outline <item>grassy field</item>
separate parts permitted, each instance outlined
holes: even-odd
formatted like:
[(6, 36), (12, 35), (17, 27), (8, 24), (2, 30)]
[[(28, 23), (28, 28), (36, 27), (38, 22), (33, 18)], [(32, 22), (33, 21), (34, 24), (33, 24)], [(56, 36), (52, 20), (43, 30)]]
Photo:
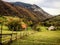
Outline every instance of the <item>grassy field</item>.
[[(46, 30), (46, 27), (40, 26), (40, 30), (42, 31), (38, 32), (30, 31), (30, 29), (29, 27), (29, 31), (16, 31), (18, 32), (14, 31), (12, 32), (11, 30), (10, 32), (6, 26), (3, 26), (2, 34), (8, 34), (17, 33), (17, 37), (18, 39), (12, 43), (10, 44), (13, 45), (60, 45), (60, 31), (50, 31)], [(7, 43), (5, 41), (9, 42), (8, 41), (10, 40), (11, 36), (7, 35), (3, 36), (2, 37), (2, 42), (3, 42)], [(13, 41), (16, 37), (16, 35), (13, 34), (12, 39)], [(33, 33), (35, 34), (30, 34)], [(25, 36), (26, 35), (28, 36)], [(22, 37), (22, 38), (21, 39), (21, 37)]]
[[(35, 32), (33, 31), (12, 31), (14, 32), (10, 31), (4, 31), (1, 33), (5, 35), (2, 35), (2, 43), (6, 44), (7, 43), (11, 40), (13, 41), (17, 39), (19, 39), (24, 36), (29, 35)], [(12, 35), (13, 36), (10, 35), (11, 33)], [(6, 36), (6, 34), (7, 34), (7, 35)]]
[(60, 31), (46, 31), (42, 32), (38, 32), (32, 35), (26, 36), (28, 37), (23, 37), (23, 38), (18, 40), (11, 44), (12, 45), (60, 45)]

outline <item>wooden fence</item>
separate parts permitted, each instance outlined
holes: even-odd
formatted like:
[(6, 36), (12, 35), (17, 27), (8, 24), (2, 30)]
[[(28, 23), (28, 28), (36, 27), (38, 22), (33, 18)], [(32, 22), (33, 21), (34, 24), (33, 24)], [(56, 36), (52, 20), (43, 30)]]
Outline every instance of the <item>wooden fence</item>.
[[(15, 35), (17, 35), (17, 33), (11, 33), (9, 34), (0, 34), (0, 44), (4, 45), (7, 44), (12, 43), (13, 40), (12, 39), (13, 37), (11, 36)], [(2, 40), (3, 36), (5, 38), (6, 37), (9, 36), (9, 38), (4, 40)], [(15, 36), (15, 40), (16, 39), (18, 38)]]
[[(0, 34), (1, 35), (0, 40), (1, 38), (0, 44), (5, 45), (9, 45), (16, 40), (20, 38), (20, 39), (25, 37), (26, 36), (31, 35), (29, 34), (34, 34), (35, 32), (30, 31), (32, 32), (25, 31), (27, 32), (20, 32), (20, 34), (16, 33), (4, 34)], [(8, 37), (6, 36), (11, 36), (8, 38), (3, 38), (6, 40), (2, 41), (3, 36), (4, 37)]]

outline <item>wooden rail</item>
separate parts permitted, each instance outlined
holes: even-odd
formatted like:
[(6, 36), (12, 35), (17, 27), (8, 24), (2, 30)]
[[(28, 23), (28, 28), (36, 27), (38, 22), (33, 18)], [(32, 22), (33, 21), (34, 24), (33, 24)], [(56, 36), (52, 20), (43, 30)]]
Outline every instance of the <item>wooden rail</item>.
[[(7, 44), (5, 45), (10, 45), (14, 40), (23, 38), (23, 37), (36, 33), (34, 32), (29, 32), (25, 31), (27, 32), (21, 32), (18, 36), (18, 33), (14, 33), (6, 34), (0, 34), (2, 36), (0, 37), (1, 41), (0, 44), (4, 45)], [(2, 42), (2, 37), (5, 36), (3, 37), (7, 36), (5, 37), (9, 36), (11, 37), (7, 39), (9, 40), (4, 39), (6, 40)]]
[[(11, 43), (13, 41), (12, 38), (13, 34), (16, 35), (18, 34), (16, 33), (12, 33), (8, 34), (0, 34), (0, 44)], [(3, 42), (2, 40), (2, 36), (10, 36), (10, 37), (7, 41), (6, 38)], [(14, 38), (17, 39), (17, 37)]]

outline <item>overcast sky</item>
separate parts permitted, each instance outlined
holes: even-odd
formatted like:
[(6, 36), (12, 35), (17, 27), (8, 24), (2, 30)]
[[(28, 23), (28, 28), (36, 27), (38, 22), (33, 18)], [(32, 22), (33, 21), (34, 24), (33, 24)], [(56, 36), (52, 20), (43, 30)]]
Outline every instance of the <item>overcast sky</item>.
[(60, 0), (5, 0), (3, 1), (14, 2), (18, 1), (23, 2), (33, 4), (35, 4), (39, 6), (47, 12), (52, 15), (56, 15), (60, 14)]

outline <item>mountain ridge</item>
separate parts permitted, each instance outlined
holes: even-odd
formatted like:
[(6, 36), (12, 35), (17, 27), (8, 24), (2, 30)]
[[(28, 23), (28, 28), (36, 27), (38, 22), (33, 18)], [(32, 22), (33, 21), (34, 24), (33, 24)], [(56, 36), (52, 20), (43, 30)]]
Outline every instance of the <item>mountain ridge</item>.
[(47, 25), (51, 25), (56, 26), (58, 27), (58, 25), (60, 30), (60, 15), (56, 15), (58, 16), (55, 16), (49, 19), (45, 20), (45, 24)]
[[(45, 19), (50, 18), (51, 15), (50, 14), (47, 18), (47, 15), (49, 14), (46, 13), (42, 14), (42, 13), (38, 11), (34, 11), (34, 6), (40, 8), (36, 5), (33, 5), (33, 8), (27, 8), (22, 6), (24, 5), (20, 6), (15, 6), (17, 5), (10, 3), (12, 2), (8, 2), (0, 1), (0, 13), (1, 11), (0, 15), (11, 16), (17, 16), (21, 18), (27, 18), (25, 19), (29, 20), (27, 19), (32, 20), (37, 22), (42, 21)], [(48, 14), (46, 15), (44, 14)], [(43, 11), (42, 10), (42, 12), (43, 12)]]
[(51, 15), (46, 12), (41, 8), (38, 6), (34, 4), (28, 4), (20, 2), (14, 2), (13, 4), (16, 6), (20, 6), (23, 5), (21, 6), (30, 10), (30, 11), (36, 14), (35, 16), (39, 15), (38, 16), (40, 16), (38, 17), (39, 19), (41, 15), (42, 18), (43, 16), (42, 20), (44, 18), (49, 18), (53, 16)]

